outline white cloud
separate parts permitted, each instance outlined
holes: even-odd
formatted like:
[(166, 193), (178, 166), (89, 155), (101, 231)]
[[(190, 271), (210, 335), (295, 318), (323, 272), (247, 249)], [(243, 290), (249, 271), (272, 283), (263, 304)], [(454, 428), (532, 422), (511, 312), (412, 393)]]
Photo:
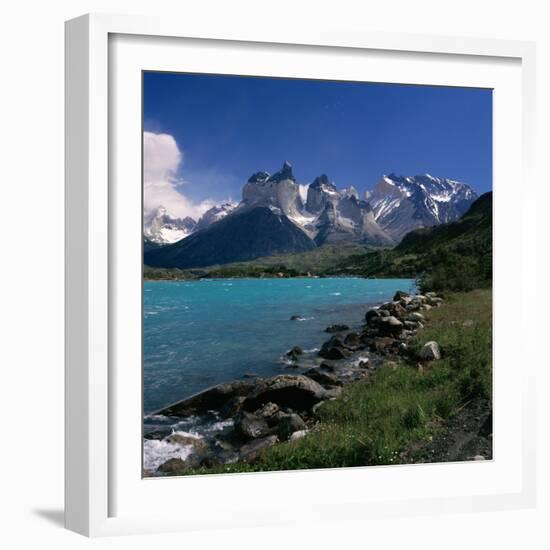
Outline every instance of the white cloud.
[(184, 217), (189, 216), (197, 220), (201, 217), (204, 212), (213, 206), (215, 202), (209, 199), (196, 203), (179, 192), (178, 186), (181, 182), (177, 178), (177, 171), (183, 160), (183, 155), (173, 136), (167, 134), (148, 132), (144, 132), (143, 139), (143, 155), (144, 213), (145, 217), (158, 207), (164, 207), (167, 213), (174, 217)]

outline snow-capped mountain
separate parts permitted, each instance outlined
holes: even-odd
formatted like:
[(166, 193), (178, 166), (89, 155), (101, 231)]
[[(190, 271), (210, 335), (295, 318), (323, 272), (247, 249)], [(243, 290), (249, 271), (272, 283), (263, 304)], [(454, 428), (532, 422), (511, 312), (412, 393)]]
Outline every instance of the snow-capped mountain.
[(420, 175), (412, 177), (392, 174), (385, 176), (379, 181), (370, 195), (369, 200), (374, 212), (374, 217), (379, 226), (396, 241), (400, 241), (404, 235), (416, 228), (427, 227), (456, 220), (466, 212), (477, 196), (470, 186), (464, 183), (451, 179), (435, 177), (429, 174)]
[(301, 229), (319, 245), (329, 242), (352, 241), (373, 244), (389, 244), (393, 241), (376, 223), (372, 209), (368, 203), (360, 199), (357, 191), (352, 187), (338, 191), (336, 187), (325, 174), (318, 177), (308, 187), (305, 202), (302, 195), (301, 187), (293, 175), (290, 163), (286, 161), (281, 170), (273, 175), (263, 172), (255, 173), (250, 177), (243, 190), (243, 199), (240, 208), (244, 210), (262, 206), (270, 208), (275, 214), (284, 216)]
[(300, 184), (294, 177), (291, 164), (286, 161), (281, 169), (272, 175), (264, 171), (253, 174), (244, 185), (240, 204), (224, 203), (209, 209), (196, 224), (192, 219), (174, 220), (160, 210), (150, 223), (145, 236), (156, 242), (167, 243), (170, 237), (173, 244), (152, 248), (145, 253), (145, 263), (152, 266), (188, 268), (248, 260), (271, 255), (303, 252), (328, 243), (360, 243), (370, 245), (391, 245), (400, 241), (405, 234), (418, 227), (426, 227), (457, 220), (478, 196), (468, 185), (454, 180), (434, 177), (428, 174), (414, 177), (404, 177), (391, 174), (382, 178), (371, 193), (362, 198), (353, 186), (339, 190), (324, 173), (308, 185)]
[(154, 210), (144, 217), (144, 237), (148, 240), (158, 244), (168, 244), (176, 242), (190, 235), (196, 230), (197, 222), (190, 217), (180, 218), (176, 218), (169, 215), (163, 207), (159, 207)]
[(234, 202), (224, 202), (211, 208), (204, 213), (197, 223), (196, 230), (198, 231), (204, 229), (210, 225), (219, 221), (230, 213), (238, 207), (238, 203)]

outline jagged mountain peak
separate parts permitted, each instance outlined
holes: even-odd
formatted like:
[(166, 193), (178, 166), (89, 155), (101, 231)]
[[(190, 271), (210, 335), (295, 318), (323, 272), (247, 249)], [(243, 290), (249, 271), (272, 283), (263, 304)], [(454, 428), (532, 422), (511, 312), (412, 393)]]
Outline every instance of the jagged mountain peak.
[(256, 173), (252, 174), (248, 180), (249, 183), (264, 183), (268, 181), (271, 175), (267, 172), (261, 171)]
[[(272, 175), (265, 171), (255, 172), (243, 186), (241, 203), (223, 203), (210, 208), (197, 223), (187, 218), (177, 223), (194, 223), (194, 234), (183, 241), (155, 251), (147, 256), (158, 266), (178, 266), (207, 265), (207, 262), (222, 263), (279, 252), (298, 252), (328, 243), (360, 243), (374, 245), (390, 245), (400, 241), (404, 235), (413, 229), (435, 225), (455, 220), (465, 212), (477, 196), (469, 185), (452, 179), (436, 177), (428, 173), (415, 176), (402, 176), (392, 173), (383, 176), (371, 192), (361, 197), (355, 187), (351, 186), (339, 190), (326, 174), (321, 174), (308, 185), (300, 184), (294, 176), (290, 162), (285, 161), (281, 169)], [(159, 224), (166, 222), (168, 231), (173, 230), (175, 222), (160, 209), (154, 217)]]
[(351, 186), (347, 188), (344, 188), (341, 193), (343, 197), (352, 198), (353, 198), (358, 201), (359, 199), (359, 194), (355, 187)]
[(336, 191), (336, 186), (331, 182), (326, 174), (321, 174), (320, 176), (316, 177), (312, 183), (311, 183), (310, 187), (317, 188), (327, 187), (328, 188), (334, 191)]
[(292, 165), (288, 161), (284, 161), (283, 166), (280, 171), (277, 172), (270, 177), (268, 181), (277, 183), (281, 181), (288, 180), (296, 182), (292, 169)]

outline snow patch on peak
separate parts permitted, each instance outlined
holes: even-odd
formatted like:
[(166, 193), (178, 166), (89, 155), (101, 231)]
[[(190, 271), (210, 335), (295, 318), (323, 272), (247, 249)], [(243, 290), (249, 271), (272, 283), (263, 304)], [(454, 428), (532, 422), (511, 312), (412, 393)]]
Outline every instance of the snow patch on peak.
[(238, 203), (231, 201), (226, 201), (207, 210), (200, 219), (197, 225), (197, 230), (201, 230), (219, 221), (224, 218), (228, 215), (232, 213), (239, 205)]
[(449, 222), (462, 216), (477, 196), (470, 186), (461, 182), (435, 176), (429, 173), (415, 176), (400, 176), (393, 173), (384, 176), (375, 187), (369, 199), (374, 212), (374, 219), (397, 240), (401, 239), (406, 233), (418, 227), (425, 227)]
[(158, 244), (170, 244), (186, 238), (196, 230), (197, 223), (194, 219), (189, 217), (183, 218), (176, 218), (169, 215), (163, 206), (159, 206), (144, 217), (144, 223), (143, 232), (145, 237), (149, 240)]
[(308, 191), (310, 184), (299, 184), (299, 194), (302, 201), (305, 204), (307, 200)]

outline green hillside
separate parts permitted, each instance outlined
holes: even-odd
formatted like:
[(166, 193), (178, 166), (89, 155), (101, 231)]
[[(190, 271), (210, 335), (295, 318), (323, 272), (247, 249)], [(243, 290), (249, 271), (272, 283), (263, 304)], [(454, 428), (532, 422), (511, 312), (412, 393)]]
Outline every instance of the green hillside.
[(423, 288), (434, 290), (456, 290), (460, 291), (490, 286), (492, 277), (492, 193), (486, 193), (473, 203), (470, 209), (460, 220), (447, 224), (415, 230), (406, 235), (400, 244), (394, 248), (370, 248), (359, 245), (326, 245), (301, 253), (275, 255), (245, 262), (239, 262), (184, 270), (144, 267), (145, 279), (174, 279), (208, 277), (215, 278), (241, 277), (349, 276), (355, 276), (376, 278), (393, 277), (419, 278)]
[(393, 249), (368, 252), (342, 265), (338, 272), (367, 277), (419, 277), (423, 287), (433, 290), (467, 290), (491, 285), (492, 273), (492, 193), (486, 193), (473, 203), (470, 209), (460, 220), (448, 224), (415, 230), (405, 236), (401, 243)]
[(303, 253), (273, 255), (246, 262), (239, 262), (185, 270), (153, 268), (146, 266), (144, 272), (145, 277), (151, 279), (162, 279), (208, 277), (213, 278), (244, 277), (275, 277), (281, 274), (288, 277), (313, 275), (320, 276), (335, 274), (339, 266), (348, 262), (353, 262), (353, 258), (361, 258), (370, 249), (360, 245), (349, 244), (347, 245), (325, 245)]

